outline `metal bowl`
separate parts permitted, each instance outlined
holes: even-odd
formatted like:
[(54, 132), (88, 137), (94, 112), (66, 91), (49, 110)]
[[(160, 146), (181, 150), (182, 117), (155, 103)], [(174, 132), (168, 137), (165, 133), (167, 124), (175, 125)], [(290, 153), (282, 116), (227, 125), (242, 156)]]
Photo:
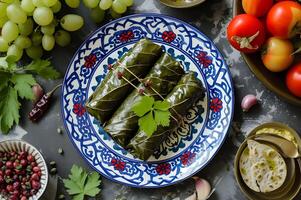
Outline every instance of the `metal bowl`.
[(187, 8), (196, 6), (206, 1), (204, 0), (161, 0), (159, 1), (167, 6), (175, 8)]
[[(290, 92), (287, 88), (285, 82), (285, 72), (279, 73), (274, 73), (269, 71), (264, 65), (261, 60), (261, 56), (259, 52), (257, 53), (249, 54), (241, 53), (242, 56), (247, 64), (249, 68), (262, 83), (270, 90), (277, 94), (279, 97), (288, 102), (296, 105), (301, 106), (301, 98), (299, 98), (290, 93)], [(233, 3), (233, 16), (244, 13), (242, 6), (241, 0), (234, 0)]]
[(300, 175), (301, 171), (301, 158), (295, 159), (285, 159), (287, 165), (287, 169), (288, 173), (285, 182), (281, 187), (276, 190), (272, 192), (266, 193), (259, 193), (252, 190), (245, 184), (241, 176), (239, 168), (239, 163), (240, 157), (244, 149), (246, 148), (248, 139), (253, 139), (256, 132), (263, 128), (279, 128), (288, 130), (295, 137), (300, 151), (300, 146), (301, 142), (300, 138), (297, 132), (291, 128), (283, 124), (276, 122), (272, 122), (270, 123), (266, 123), (259, 126), (255, 128), (249, 133), (247, 137), (244, 141), (240, 146), (236, 154), (234, 162), (234, 172), (237, 183), (239, 187), (248, 199), (253, 200), (292, 200), (299, 193), (301, 186), (301, 179)]

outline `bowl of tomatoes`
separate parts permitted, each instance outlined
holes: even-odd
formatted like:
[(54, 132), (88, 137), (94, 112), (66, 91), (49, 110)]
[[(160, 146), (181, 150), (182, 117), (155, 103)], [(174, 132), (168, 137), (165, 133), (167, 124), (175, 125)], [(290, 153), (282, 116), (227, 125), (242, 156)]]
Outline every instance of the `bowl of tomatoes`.
[(301, 52), (301, 4), (296, 1), (288, 0), (234, 0), (233, 11), (233, 18), (227, 28), (227, 37), (230, 44), (239, 51), (250, 69), (261, 82), (269, 89), (275, 93), (281, 98), (295, 105), (301, 106), (301, 55), (298, 53)]

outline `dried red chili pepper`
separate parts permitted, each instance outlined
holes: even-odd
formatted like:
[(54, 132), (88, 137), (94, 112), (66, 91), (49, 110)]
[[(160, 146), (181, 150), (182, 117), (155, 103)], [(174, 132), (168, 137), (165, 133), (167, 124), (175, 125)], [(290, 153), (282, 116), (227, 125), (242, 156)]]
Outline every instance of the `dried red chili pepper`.
[(33, 122), (37, 122), (44, 114), (48, 109), (51, 102), (52, 101), (50, 101), (53, 95), (53, 93), (63, 84), (58, 84), (54, 89), (47, 93), (42, 96), (37, 102), (34, 106), (30, 113), (29, 112), (28, 118)]

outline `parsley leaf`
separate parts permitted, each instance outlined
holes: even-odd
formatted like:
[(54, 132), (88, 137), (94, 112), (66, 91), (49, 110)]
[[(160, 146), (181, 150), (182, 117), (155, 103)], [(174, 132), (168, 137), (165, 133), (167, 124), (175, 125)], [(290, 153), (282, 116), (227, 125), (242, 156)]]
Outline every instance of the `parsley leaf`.
[(18, 94), (21, 98), (25, 98), (29, 100), (32, 100), (34, 96), (33, 92), (32, 91), (32, 86), (37, 83), (36, 82), (34, 78), (31, 74), (14, 74), (11, 79), (11, 80), (15, 85), (14, 87), (18, 93)]
[(155, 109), (163, 111), (167, 111), (170, 107), (170, 103), (168, 101), (164, 100), (165, 101), (156, 101), (154, 104), (154, 109)]
[(157, 124), (155, 120), (154, 121), (153, 113), (151, 112), (147, 112), (149, 113), (144, 116), (140, 118), (139, 118), (138, 122), (140, 129), (144, 131), (148, 137), (152, 136), (152, 135), (157, 129)]
[(43, 60), (40, 59), (32, 61), (29, 65), (25, 66), (25, 70), (29, 71), (33, 73), (37, 74), (46, 79), (56, 79), (60, 77), (60, 73), (53, 68), (50, 61), (46, 60)]
[(154, 98), (149, 96), (143, 96), (140, 101), (135, 104), (132, 109), (134, 111), (137, 116), (141, 117), (151, 110), (154, 103)]
[(169, 126), (170, 122), (170, 118), (171, 114), (169, 110), (170, 106), (170, 104), (167, 100), (161, 101), (155, 101), (153, 97), (145, 96), (143, 96), (140, 101), (135, 104), (132, 109), (132, 111), (139, 117), (138, 123), (140, 130), (144, 131), (147, 136), (150, 137), (156, 131), (158, 126)]
[(7, 133), (14, 123), (18, 123), (19, 121), (19, 116), (20, 118), (19, 112), (20, 104), (18, 100), (17, 91), (13, 88), (9, 86), (10, 87), (7, 87), (0, 92), (1, 99), (0, 104), (0, 112), (1, 110), (0, 120), (1, 130), (5, 133)]
[(171, 113), (169, 112), (159, 110), (155, 110), (154, 117), (155, 115), (155, 120), (158, 125), (161, 125), (166, 127), (169, 126), (170, 122), (170, 117)]
[(73, 165), (71, 169), (71, 174), (69, 175), (69, 179), (63, 179), (64, 186), (67, 188), (67, 192), (71, 195), (73, 200), (83, 200), (86, 195), (91, 197), (95, 197), (100, 191), (99, 187), (101, 182), (100, 180), (100, 176), (97, 172), (93, 172), (89, 174), (79, 166)]

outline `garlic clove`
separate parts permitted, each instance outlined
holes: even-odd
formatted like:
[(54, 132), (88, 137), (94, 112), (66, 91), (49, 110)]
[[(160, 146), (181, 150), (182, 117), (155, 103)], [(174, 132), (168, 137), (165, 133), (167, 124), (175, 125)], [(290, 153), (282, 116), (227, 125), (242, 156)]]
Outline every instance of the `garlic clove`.
[(193, 177), (195, 181), (195, 185), (197, 197), (197, 200), (206, 200), (208, 198), (208, 194), (209, 195), (211, 190), (211, 186), (210, 186), (209, 182), (204, 179), (202, 179), (197, 177)]
[(184, 200), (197, 200), (197, 196), (195, 191), (191, 196), (188, 197)]
[(252, 107), (258, 103), (258, 101), (255, 95), (251, 94), (246, 95), (242, 100), (241, 105), (242, 110), (245, 112), (249, 111)]

